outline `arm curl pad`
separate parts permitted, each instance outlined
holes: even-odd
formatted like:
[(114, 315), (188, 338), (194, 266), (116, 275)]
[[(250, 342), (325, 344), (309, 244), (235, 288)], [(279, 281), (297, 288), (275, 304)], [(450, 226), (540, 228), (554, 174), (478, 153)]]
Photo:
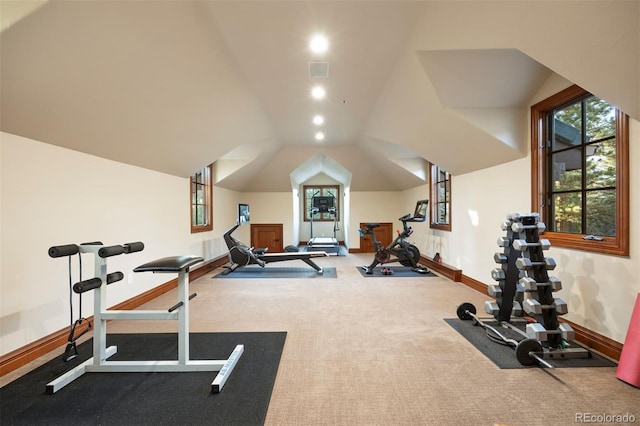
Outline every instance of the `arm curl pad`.
[(115, 282), (117, 282), (123, 280), (124, 276), (125, 275), (121, 272), (120, 271), (116, 272), (113, 272), (108, 274), (107, 277), (107, 284), (111, 284)]
[(54, 246), (49, 248), (48, 253), (50, 257), (55, 258), (72, 255), (79, 253), (79, 247), (75, 244), (69, 244), (67, 245)]
[(97, 278), (92, 278), (87, 280), (81, 281), (73, 285), (73, 291), (76, 293), (83, 293), (100, 287), (102, 283), (101, 279), (96, 277)]
[(109, 246), (100, 248), (98, 252), (98, 255), (102, 258), (104, 258), (122, 254), (125, 253), (125, 247), (119, 245), (115, 245), (113, 246)]
[(142, 251), (144, 248), (144, 244), (141, 242), (134, 242), (130, 243), (127, 243), (123, 245), (125, 250), (125, 253), (130, 253)]

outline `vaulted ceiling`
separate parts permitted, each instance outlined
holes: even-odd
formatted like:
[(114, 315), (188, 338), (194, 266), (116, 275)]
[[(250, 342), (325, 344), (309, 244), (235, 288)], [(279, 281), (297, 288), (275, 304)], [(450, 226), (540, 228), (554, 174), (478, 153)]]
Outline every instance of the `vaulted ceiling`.
[[(1, 130), (124, 163), (185, 177), (209, 163), (216, 163), (216, 185), (239, 191), (286, 191), (321, 172), (357, 191), (402, 190), (426, 183), (427, 160), (438, 164), (456, 176), (527, 156), (527, 109), (533, 95), (555, 73), (618, 102), (633, 116), (640, 110), (640, 102), (600, 76), (575, 74), (559, 57), (575, 63), (582, 51), (547, 57), (525, 15), (545, 14), (527, 2), (484, 2), (378, 1), (365, 2), (335, 1), (179, 1), (63, 1), (17, 2), (1, 1)], [(317, 56), (308, 49), (309, 38), (318, 31), (329, 37), (329, 51)], [(314, 84), (323, 84), (328, 95), (319, 102), (309, 96)], [(329, 73), (319, 76), (309, 72), (319, 62)], [(323, 115), (326, 121), (319, 129), (311, 121), (315, 114)], [(640, 93), (637, 74), (626, 83)], [(317, 129), (326, 133), (322, 143), (313, 138)], [(587, 6), (586, 21), (599, 13)], [(478, 16), (487, 16), (485, 27), (478, 26)], [(568, 21), (566, 27), (585, 24)], [(638, 46), (638, 37), (626, 43)]]

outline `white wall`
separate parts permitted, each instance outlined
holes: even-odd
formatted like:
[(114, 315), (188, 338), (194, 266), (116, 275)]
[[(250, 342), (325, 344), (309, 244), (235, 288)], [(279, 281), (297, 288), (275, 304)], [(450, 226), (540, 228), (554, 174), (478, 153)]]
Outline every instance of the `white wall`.
[[(214, 231), (190, 235), (189, 180), (111, 161), (5, 133), (0, 133), (1, 172), (0, 249), (0, 353), (4, 354), (66, 327), (69, 323), (68, 263), (66, 258), (51, 259), (47, 254), (50, 246), (100, 240), (107, 246), (136, 241), (145, 243), (145, 251), (108, 258), (108, 272), (121, 271), (126, 275), (132, 274), (134, 283), (128, 284), (127, 279), (109, 286), (107, 306), (112, 306), (172, 279), (165, 274), (132, 273), (132, 269), (141, 264), (165, 256), (193, 254), (210, 259), (227, 253), (221, 234), (226, 230), (221, 223), (235, 221), (237, 210), (235, 192), (215, 189), (214, 202), (218, 207), (214, 213)], [(93, 255), (83, 255), (84, 280), (93, 277)], [(92, 295), (84, 295), (83, 316), (92, 316)], [(78, 281), (77, 256), (73, 256), (73, 282)], [(221, 208), (232, 203), (233, 208)], [(76, 304), (74, 316), (78, 314)]]

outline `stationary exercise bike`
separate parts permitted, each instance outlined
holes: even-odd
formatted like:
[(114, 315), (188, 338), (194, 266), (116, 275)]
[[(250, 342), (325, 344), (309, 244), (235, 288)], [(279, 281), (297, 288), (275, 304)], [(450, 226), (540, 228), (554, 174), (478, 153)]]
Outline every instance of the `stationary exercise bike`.
[(375, 251), (374, 259), (369, 266), (363, 266), (367, 274), (373, 274), (375, 267), (379, 264), (383, 264), (397, 262), (404, 266), (410, 267), (413, 271), (426, 274), (430, 271), (425, 267), (419, 264), (420, 258), (419, 248), (405, 240), (413, 233), (413, 229), (406, 224), (409, 222), (422, 222), (426, 221), (428, 200), (422, 200), (417, 202), (415, 211), (413, 215), (408, 214), (398, 219), (403, 223), (403, 230), (398, 232), (398, 236), (389, 245), (385, 247), (377, 240), (374, 229), (380, 226), (379, 223), (365, 223), (365, 229), (360, 229), (359, 231), (362, 237), (371, 236)]

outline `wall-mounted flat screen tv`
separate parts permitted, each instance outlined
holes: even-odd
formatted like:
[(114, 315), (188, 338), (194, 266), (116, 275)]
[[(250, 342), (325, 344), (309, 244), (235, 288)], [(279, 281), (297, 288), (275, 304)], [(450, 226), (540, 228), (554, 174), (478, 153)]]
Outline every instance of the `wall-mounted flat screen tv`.
[(238, 222), (240, 225), (244, 225), (249, 223), (250, 221), (250, 214), (249, 205), (247, 204), (239, 204), (238, 207)]

